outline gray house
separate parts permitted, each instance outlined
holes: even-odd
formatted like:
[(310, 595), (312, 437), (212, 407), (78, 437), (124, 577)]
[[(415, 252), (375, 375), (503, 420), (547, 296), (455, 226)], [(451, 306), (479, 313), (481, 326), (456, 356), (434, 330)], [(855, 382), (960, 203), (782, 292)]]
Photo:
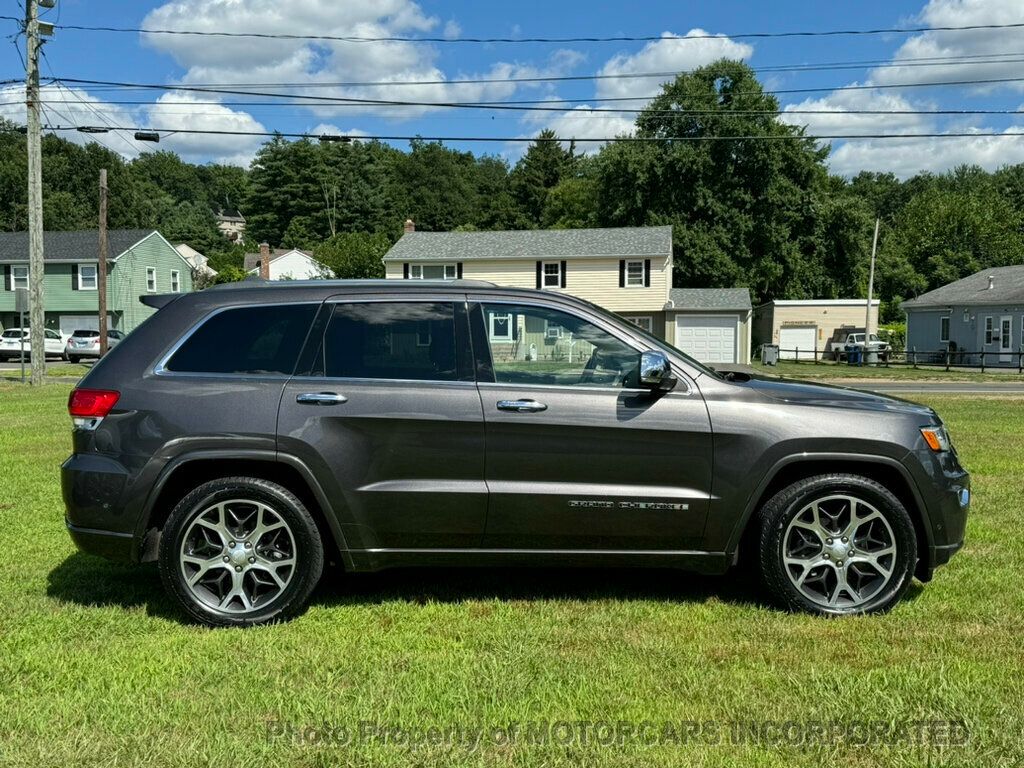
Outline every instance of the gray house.
[(923, 362), (925, 353), (931, 353), (936, 360), (943, 360), (948, 349), (953, 362), (974, 365), (981, 363), (981, 353), (985, 353), (984, 365), (1016, 367), (1024, 338), (1024, 264), (984, 270), (905, 302), (901, 305), (907, 315), (907, 351), (916, 351)]

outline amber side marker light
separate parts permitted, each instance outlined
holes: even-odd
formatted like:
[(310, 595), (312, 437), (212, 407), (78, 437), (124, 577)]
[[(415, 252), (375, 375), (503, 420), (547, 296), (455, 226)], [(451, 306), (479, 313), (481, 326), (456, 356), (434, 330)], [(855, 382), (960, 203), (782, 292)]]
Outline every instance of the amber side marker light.
[(921, 428), (921, 433), (930, 449), (936, 452), (948, 451), (950, 446), (948, 436), (944, 428), (940, 427), (931, 427), (927, 428)]

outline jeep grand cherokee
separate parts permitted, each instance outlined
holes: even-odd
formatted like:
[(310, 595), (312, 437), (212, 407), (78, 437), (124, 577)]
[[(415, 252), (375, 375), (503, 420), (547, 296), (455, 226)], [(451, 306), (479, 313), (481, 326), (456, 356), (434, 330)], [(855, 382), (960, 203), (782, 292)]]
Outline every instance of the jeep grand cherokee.
[(924, 581), (962, 545), (970, 483), (938, 415), (929, 408), (888, 397), (835, 387), (718, 374), (617, 316), (570, 296), (463, 281), (320, 281), (267, 284), (255, 281), (180, 295), (143, 297), (160, 310), (95, 366), (70, 396), (74, 452), (61, 468), (68, 530), (80, 549), (124, 561), (157, 561), (165, 587), (188, 615), (209, 625), (251, 625), (293, 616), (303, 608), (329, 560), (350, 571), (437, 564), (557, 564), (667, 566), (718, 575), (743, 559), (754, 562), (769, 593), (785, 608), (831, 615), (885, 611), (902, 597), (915, 574)]

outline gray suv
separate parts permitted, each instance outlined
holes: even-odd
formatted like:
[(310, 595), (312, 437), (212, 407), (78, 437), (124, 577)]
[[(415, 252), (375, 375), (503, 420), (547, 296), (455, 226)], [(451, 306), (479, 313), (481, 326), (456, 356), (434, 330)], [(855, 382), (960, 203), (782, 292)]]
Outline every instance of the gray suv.
[(769, 594), (785, 608), (831, 615), (882, 611), (899, 601), (914, 575), (925, 581), (961, 547), (970, 497), (969, 479), (936, 412), (924, 406), (848, 389), (716, 373), (615, 315), (570, 296), (466, 281), (246, 282), (188, 294), (143, 297), (159, 311), (96, 364), (70, 396), (74, 453), (61, 467), (68, 530), (81, 550), (131, 562), (157, 561), (166, 588), (191, 618), (210, 625), (248, 625), (283, 619), (302, 610), (328, 561), (347, 571), (441, 564), (657, 566), (720, 574), (741, 561), (755, 565)]

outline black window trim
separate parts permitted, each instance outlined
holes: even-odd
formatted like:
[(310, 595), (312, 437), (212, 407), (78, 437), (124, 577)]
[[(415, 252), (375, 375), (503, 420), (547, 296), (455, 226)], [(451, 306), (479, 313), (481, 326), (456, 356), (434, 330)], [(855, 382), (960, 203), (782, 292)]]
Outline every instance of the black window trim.
[[(385, 383), (476, 386), (474, 346), (470, 337), (472, 324), (468, 318), (468, 303), (465, 295), (442, 292), (435, 294), (417, 292), (411, 296), (391, 294), (354, 294), (332, 295), (325, 300), (313, 321), (295, 370), (292, 379), (361, 383)], [(370, 303), (415, 303), (452, 304), (456, 338), (456, 362), (457, 380), (329, 376), (314, 367), (323, 350), (323, 338), (335, 307), (339, 304), (365, 304)]]
[[(204, 324), (217, 315), (227, 311), (242, 309), (249, 309), (279, 306), (297, 306), (320, 305), (324, 303), (321, 299), (312, 301), (260, 302), (227, 305), (215, 308), (196, 321), (159, 359), (152, 369), (152, 374), (160, 376), (197, 378), (241, 378), (267, 380), (286, 380), (293, 377), (293, 373), (268, 373), (179, 371), (170, 370), (166, 367), (172, 357)], [(301, 361), (308, 339), (309, 330), (296, 361)], [(310, 325), (311, 329), (319, 315), (317, 311)]]

